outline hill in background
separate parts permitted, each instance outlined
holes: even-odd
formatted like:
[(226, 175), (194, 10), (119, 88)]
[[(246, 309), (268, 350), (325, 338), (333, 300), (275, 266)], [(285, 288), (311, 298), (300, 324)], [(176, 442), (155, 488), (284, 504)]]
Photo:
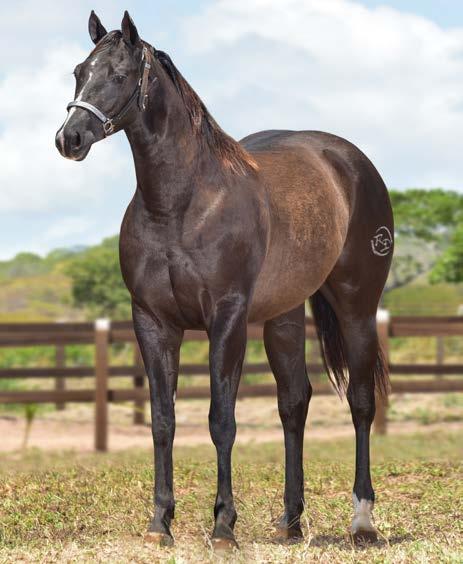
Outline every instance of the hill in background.
[(21, 253), (8, 261), (0, 261), (0, 322), (43, 321), (77, 320), (85, 318), (85, 312), (72, 307), (72, 283), (70, 278), (65, 272), (71, 260), (84, 253), (86, 247), (74, 247), (70, 249), (56, 249), (44, 257), (29, 253)]

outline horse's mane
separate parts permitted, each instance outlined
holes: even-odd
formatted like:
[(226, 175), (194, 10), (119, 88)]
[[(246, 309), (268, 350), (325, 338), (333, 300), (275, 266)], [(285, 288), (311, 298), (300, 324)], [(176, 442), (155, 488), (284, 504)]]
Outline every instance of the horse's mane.
[(258, 166), (250, 154), (236, 141), (224, 132), (211, 115), (202, 101), (194, 90), (177, 69), (169, 56), (163, 51), (155, 50), (155, 56), (172, 81), (182, 98), (190, 118), (193, 129), (218, 157), (226, 167), (237, 173), (245, 174), (250, 170), (257, 170)]

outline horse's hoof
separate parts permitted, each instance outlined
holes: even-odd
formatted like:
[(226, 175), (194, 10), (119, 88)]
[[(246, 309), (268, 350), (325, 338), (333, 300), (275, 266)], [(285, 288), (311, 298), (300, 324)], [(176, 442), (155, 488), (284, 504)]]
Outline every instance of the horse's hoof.
[(174, 539), (169, 534), (157, 532), (150, 531), (145, 534), (144, 539), (144, 543), (154, 544), (161, 547), (170, 547), (174, 545)]
[(291, 544), (301, 542), (303, 539), (303, 534), (300, 527), (277, 527), (274, 537), (275, 542), (285, 544)]
[(213, 550), (216, 554), (224, 554), (232, 552), (234, 550), (238, 550), (239, 548), (238, 544), (235, 539), (231, 538), (211, 538), (211, 542)]
[(376, 530), (372, 529), (360, 529), (355, 532), (352, 532), (351, 535), (354, 542), (357, 545), (376, 543), (378, 540), (378, 536)]

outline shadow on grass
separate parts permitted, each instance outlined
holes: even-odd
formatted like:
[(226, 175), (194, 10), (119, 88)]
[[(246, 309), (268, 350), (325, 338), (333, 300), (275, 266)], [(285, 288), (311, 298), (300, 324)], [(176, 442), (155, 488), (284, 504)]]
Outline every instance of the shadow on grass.
[(401, 544), (401, 543), (409, 541), (414, 541), (418, 538), (409, 533), (407, 533), (402, 535), (392, 536), (388, 539), (388, 544), (391, 545)]
[[(316, 547), (340, 546), (349, 547), (354, 546), (352, 541), (348, 535), (341, 536), (333, 535), (317, 535), (311, 539), (310, 545)], [(387, 546), (399, 544), (410, 541), (416, 540), (412, 534), (407, 533), (402, 535), (392, 536), (389, 538), (379, 538), (375, 543), (360, 543), (355, 545), (355, 548), (360, 549), (365, 549), (373, 547), (380, 548)]]
[(351, 544), (347, 536), (343, 536), (323, 534), (321, 535), (317, 535), (313, 537), (310, 541), (310, 546), (318, 547), (337, 546), (342, 546), (346, 547)]

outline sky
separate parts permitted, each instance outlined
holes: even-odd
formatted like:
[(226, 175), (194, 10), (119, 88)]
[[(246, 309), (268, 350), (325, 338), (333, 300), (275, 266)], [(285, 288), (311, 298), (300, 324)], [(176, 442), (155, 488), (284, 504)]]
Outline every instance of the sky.
[(0, 48), (0, 259), (7, 259), (24, 250), (43, 255), (57, 247), (94, 244), (118, 232), (123, 214), (136, 186), (133, 164), (127, 140), (122, 132), (93, 146), (85, 162), (65, 161), (54, 147), (54, 136), (66, 116), (66, 104), (74, 97), (73, 67), (87, 56), (93, 46), (86, 30), (90, 9), (94, 9), (108, 30), (119, 29), (124, 10), (128, 8), (142, 38), (168, 53), (224, 129), (237, 139), (260, 129), (321, 129), (345, 137), (360, 147), (374, 162), (389, 187), (442, 187), (463, 192), (463, 2), (456, 0), (229, 0), (169, 1), (74, 0), (2, 1), (2, 25)]

